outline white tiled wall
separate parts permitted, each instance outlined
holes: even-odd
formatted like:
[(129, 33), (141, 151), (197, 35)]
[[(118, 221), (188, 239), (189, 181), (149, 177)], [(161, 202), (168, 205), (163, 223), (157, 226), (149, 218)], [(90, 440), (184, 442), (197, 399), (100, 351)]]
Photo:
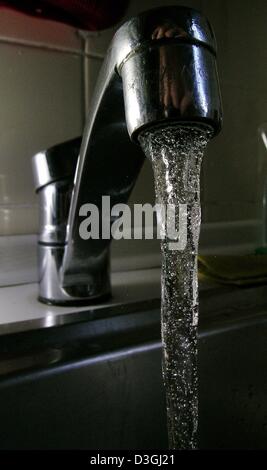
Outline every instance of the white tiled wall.
[(45, 20), (33, 19), (29, 16), (6, 9), (1, 8), (0, 21), (0, 36), (2, 40), (6, 38), (9, 40), (13, 39), (18, 41), (43, 44), (43, 45), (68, 49), (76, 52), (80, 51), (81, 43), (79, 36), (74, 29), (61, 23)]
[[(0, 9), (0, 16), (0, 170), (0, 284), (31, 282), (36, 280), (35, 237), (26, 236), (37, 232), (37, 200), (34, 193), (31, 168), (31, 156), (37, 151), (81, 134), (83, 130), (85, 111), (89, 106), (96, 79), (114, 30), (88, 34), (86, 42), (75, 29), (55, 22), (36, 20), (20, 14)], [(200, 9), (208, 16), (214, 27), (218, 42), (218, 61), (224, 108), (224, 129), (220, 136), (211, 143), (204, 161), (202, 184), (202, 194), (204, 221), (213, 223), (202, 226), (201, 247), (216, 251), (218, 246), (223, 249), (232, 243), (236, 252), (239, 241), (250, 247), (258, 232), (258, 226), (255, 222), (258, 191), (258, 168), (257, 129), (263, 122), (267, 122), (267, 58), (266, 33), (267, 1), (260, 0), (170, 0), (170, 4), (182, 4)], [(124, 241), (113, 243), (112, 267), (116, 270), (123, 270), (157, 266), (160, 262), (158, 241)], [(131, 202), (149, 202), (154, 200), (153, 179), (150, 164), (146, 162), (132, 195)], [(144, 10), (166, 4), (166, 0), (132, 0), (124, 20)], [(84, 70), (88, 88), (84, 90)], [(9, 235), (23, 235), (13, 238)]]
[[(36, 151), (80, 134), (84, 123), (83, 55), (83, 41), (73, 28), (56, 23), (38, 20), (0, 9), (0, 87), (1, 91), (0, 124), (1, 145), (0, 150), (0, 234), (22, 234), (35, 232), (37, 217), (30, 162), (31, 157)], [(255, 218), (257, 187), (257, 129), (260, 124), (267, 121), (267, 58), (266, 35), (267, 2), (263, 0), (187, 0), (179, 1), (171, 0), (171, 4), (183, 4), (200, 9), (209, 17), (214, 27), (218, 41), (218, 60), (224, 107), (224, 129), (221, 135), (211, 143), (204, 162), (203, 183), (204, 219), (208, 222)], [(113, 29), (89, 35), (86, 43), (88, 87), (86, 95), (88, 103), (107, 47), (113, 34)], [(132, 201), (144, 202), (153, 200), (153, 180), (150, 166), (147, 161), (132, 196)], [(167, 4), (162, 0), (132, 0), (126, 18), (146, 9)]]
[(218, 61), (224, 109), (224, 126), (221, 135), (210, 144), (204, 163), (205, 185), (204, 198), (207, 221), (246, 219), (251, 219), (258, 216), (258, 191), (261, 180), (257, 172), (259, 165), (258, 138), (258, 127), (267, 120), (267, 32), (266, 28), (267, 4), (266, 0), (214, 0), (202, 0), (202, 10), (208, 15), (216, 33), (218, 44)]
[(0, 85), (1, 95), (0, 118), (0, 235), (34, 233), (37, 228), (37, 201), (34, 193), (31, 168), (31, 156), (37, 151), (81, 134), (83, 126), (83, 108), (82, 43), (75, 30), (52, 22), (33, 20), (24, 15), (0, 9)]

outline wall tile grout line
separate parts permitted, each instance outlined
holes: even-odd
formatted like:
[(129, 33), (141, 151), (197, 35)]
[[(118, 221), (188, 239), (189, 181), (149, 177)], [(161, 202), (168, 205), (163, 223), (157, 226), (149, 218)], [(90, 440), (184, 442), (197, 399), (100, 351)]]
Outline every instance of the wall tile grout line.
[(36, 41), (32, 41), (22, 40), (15, 38), (0, 36), (0, 43), (9, 45), (26, 47), (39, 49), (47, 51), (51, 51), (55, 52), (62, 53), (79, 56), (79, 57), (83, 57), (101, 60), (105, 57), (105, 54), (89, 52), (85, 53), (81, 47), (81, 50), (77, 49), (54, 45)]

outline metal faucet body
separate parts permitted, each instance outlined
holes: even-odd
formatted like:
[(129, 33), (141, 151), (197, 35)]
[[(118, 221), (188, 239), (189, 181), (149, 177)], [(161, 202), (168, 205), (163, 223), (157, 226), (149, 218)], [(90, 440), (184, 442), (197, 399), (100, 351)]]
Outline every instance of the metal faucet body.
[[(147, 127), (165, 126), (171, 123), (209, 126), (215, 134), (221, 129), (222, 112), (216, 64), (216, 44), (214, 34), (208, 20), (197, 11), (182, 7), (163, 7), (143, 13), (122, 25), (116, 33), (108, 51), (96, 86), (82, 140), (77, 139), (36, 154), (33, 161), (36, 189), (40, 198), (39, 264), (39, 299), (47, 303), (63, 305), (67, 304), (92, 303), (110, 295), (110, 277), (109, 258), (110, 238), (84, 240), (79, 234), (80, 209), (84, 204), (93, 203), (101, 210), (102, 195), (110, 196), (111, 206), (127, 201), (143, 164), (144, 156), (138, 144), (138, 134)], [(105, 224), (105, 215), (101, 213), (102, 223)]]

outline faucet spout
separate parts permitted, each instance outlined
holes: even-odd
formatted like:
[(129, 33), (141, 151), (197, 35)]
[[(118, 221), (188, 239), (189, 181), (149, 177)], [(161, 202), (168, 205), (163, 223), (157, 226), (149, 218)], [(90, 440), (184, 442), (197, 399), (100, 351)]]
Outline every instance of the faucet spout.
[[(56, 150), (38, 153), (34, 158), (34, 169), (37, 191), (42, 194), (42, 212), (39, 249), (40, 297), (43, 301), (59, 304), (84, 302), (88, 303), (106, 296), (110, 293), (109, 257), (110, 237), (106, 214), (102, 213), (102, 196), (110, 196), (110, 207), (118, 203), (126, 203), (143, 164), (144, 156), (138, 144), (138, 135), (145, 128), (151, 126), (165, 126), (171, 123), (209, 126), (215, 134), (220, 131), (222, 114), (216, 64), (216, 44), (214, 34), (208, 21), (197, 11), (182, 7), (164, 7), (143, 13), (127, 22), (115, 34), (100, 73), (80, 148), (79, 157), (77, 152), (78, 140), (72, 141), (65, 153), (59, 145)], [(80, 232), (81, 216), (85, 216), (89, 204), (93, 204), (98, 208), (100, 216), (100, 237), (85, 239)], [(68, 201), (64, 210), (58, 211), (59, 187), (64, 200)], [(56, 214), (51, 224), (51, 213)], [(47, 226), (54, 227), (52, 231), (47, 230)]]

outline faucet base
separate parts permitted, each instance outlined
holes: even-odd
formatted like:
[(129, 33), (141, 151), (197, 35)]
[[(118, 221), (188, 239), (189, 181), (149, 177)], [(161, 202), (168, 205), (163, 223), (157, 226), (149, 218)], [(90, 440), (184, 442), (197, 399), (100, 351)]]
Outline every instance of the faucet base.
[(93, 298), (80, 299), (76, 300), (72, 299), (69, 300), (57, 301), (45, 298), (38, 296), (38, 301), (44, 304), (53, 306), (68, 307), (79, 307), (84, 306), (95, 305), (106, 302), (112, 298), (112, 296), (111, 292), (109, 293), (100, 295)]
[(61, 272), (62, 261), (65, 250), (65, 245), (49, 245), (38, 243), (39, 273), (39, 301), (49, 305), (70, 306), (92, 305), (106, 300), (111, 297), (111, 292), (109, 266), (109, 251), (107, 251), (101, 261), (89, 267), (86, 272), (74, 274), (70, 278), (68, 285), (62, 285)]

